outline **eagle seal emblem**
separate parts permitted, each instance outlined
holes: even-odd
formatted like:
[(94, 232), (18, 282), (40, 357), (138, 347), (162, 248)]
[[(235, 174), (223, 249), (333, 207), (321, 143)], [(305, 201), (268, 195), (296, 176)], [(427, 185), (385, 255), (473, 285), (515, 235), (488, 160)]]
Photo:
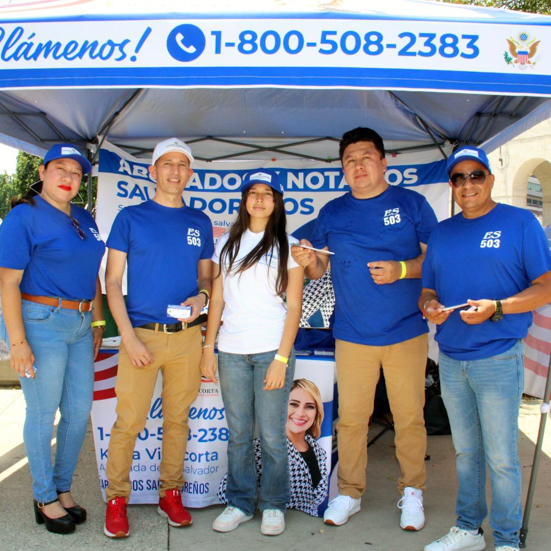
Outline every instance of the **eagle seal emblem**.
[(507, 64), (524, 68), (526, 68), (521, 66), (535, 66), (535, 61), (533, 59), (536, 54), (538, 46), (541, 41), (531, 37), (527, 32), (520, 32), (516, 39), (511, 37), (505, 41), (508, 43), (508, 50), (504, 54), (504, 58)]

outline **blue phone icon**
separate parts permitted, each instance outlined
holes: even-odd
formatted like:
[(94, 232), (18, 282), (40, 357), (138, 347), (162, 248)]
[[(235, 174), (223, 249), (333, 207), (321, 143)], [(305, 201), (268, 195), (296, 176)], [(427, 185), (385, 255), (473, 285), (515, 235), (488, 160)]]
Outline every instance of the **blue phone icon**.
[(175, 59), (182, 62), (189, 62), (198, 58), (204, 52), (206, 41), (204, 34), (197, 26), (189, 24), (184, 24), (178, 26), (171, 31), (167, 39), (167, 48), (170, 55)]

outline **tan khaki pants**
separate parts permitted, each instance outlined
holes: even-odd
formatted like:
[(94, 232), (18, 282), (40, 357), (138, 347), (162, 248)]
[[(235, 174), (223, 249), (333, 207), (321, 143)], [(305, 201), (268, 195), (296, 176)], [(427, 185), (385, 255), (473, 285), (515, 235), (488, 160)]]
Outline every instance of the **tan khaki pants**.
[(339, 400), (339, 420), (337, 426), (339, 460), (338, 475), (339, 493), (358, 499), (365, 492), (366, 483), (368, 423), (373, 411), (376, 386), (380, 376), (380, 368), (383, 368), (390, 405), (394, 420), (396, 453), (402, 474), (398, 480), (398, 489), (401, 494), (406, 487), (425, 489), (426, 474), (425, 459), (427, 441), (423, 411), (425, 399), (425, 375), (428, 347), (427, 334), (399, 343), (381, 347), (356, 344), (340, 340), (336, 340), (336, 357)]
[(180, 332), (168, 334), (151, 330), (136, 328), (135, 333), (156, 358), (152, 365), (138, 368), (133, 366), (122, 344), (120, 350), (118, 372), (115, 389), (117, 397), (117, 418), (111, 432), (106, 473), (109, 484), (105, 493), (109, 500), (122, 496), (128, 499), (131, 492), (130, 470), (136, 437), (144, 429), (159, 369), (162, 373), (163, 428), (162, 457), (160, 468), (160, 497), (169, 489), (180, 489), (184, 483), (183, 466), (189, 430), (188, 419), (190, 406), (196, 399), (201, 381), (200, 369), (201, 349), (201, 325)]

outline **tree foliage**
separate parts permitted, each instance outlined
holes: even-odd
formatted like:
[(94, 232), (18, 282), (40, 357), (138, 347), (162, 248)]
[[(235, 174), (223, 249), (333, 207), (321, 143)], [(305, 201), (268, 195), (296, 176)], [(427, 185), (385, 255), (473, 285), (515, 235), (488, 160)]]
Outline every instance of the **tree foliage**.
[(0, 175), (0, 219), (4, 220), (3, 219), (10, 210), (10, 203), (13, 196), (17, 195), (14, 189), (12, 176), (5, 173)]
[[(10, 210), (10, 202), (13, 197), (19, 198), (27, 193), (32, 185), (39, 180), (38, 168), (42, 163), (43, 159), (22, 151), (17, 154), (16, 167), (16, 172), (12, 175), (5, 174), (0, 176), (0, 219), (4, 218)], [(85, 175), (78, 194), (73, 201), (73, 203), (83, 207), (87, 206), (88, 200), (87, 177)], [(93, 183), (92, 187), (93, 191), (92, 197), (96, 198), (97, 179), (93, 177)]]
[(542, 14), (551, 15), (551, 0), (446, 0), (447, 3), (453, 3), (473, 5), (486, 7), (501, 8), (517, 11)]
[(38, 168), (42, 162), (42, 158), (32, 155), (22, 151), (19, 151), (16, 162), (16, 171), (13, 176), (14, 184), (16, 187), (19, 194), (23, 194), (26, 193), (30, 186), (35, 182), (39, 180)]

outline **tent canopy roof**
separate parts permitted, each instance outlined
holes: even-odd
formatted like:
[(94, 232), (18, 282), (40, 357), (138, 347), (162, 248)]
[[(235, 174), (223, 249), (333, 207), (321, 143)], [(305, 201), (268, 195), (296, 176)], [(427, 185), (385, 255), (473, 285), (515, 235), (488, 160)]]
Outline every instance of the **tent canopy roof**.
[(137, 5), (136, 1), (70, 0), (20, 0), (0, 7), (0, 142), (42, 155), (52, 143), (65, 140), (85, 148), (101, 135), (135, 155), (147, 157), (158, 140), (175, 135), (193, 143), (194, 154), (201, 159), (238, 158), (288, 158), (301, 154), (324, 160), (336, 158), (336, 140), (347, 130), (360, 125), (372, 127), (382, 135), (391, 152), (412, 148), (438, 148), (447, 143), (475, 143), (491, 150), (551, 114), (551, 18), (539, 15), (418, 0), (390, 0), (377, 8), (361, 0), (259, 1), (235, 0), (229, 13), (226, 2), (193, 0), (185, 3), (169, 0)]
[(230, 3), (225, 0), (187, 0), (184, 4), (179, 0), (158, 0), (154, 2), (141, 0), (42, 0), (11, 0), (8, 4), (0, 5), (0, 16), (3, 21), (48, 20), (79, 19), (83, 20), (102, 19), (178, 18), (190, 16), (195, 18), (224, 17), (240, 18), (244, 15), (254, 17), (310, 17), (317, 18), (325, 14), (335, 17), (382, 19), (397, 19), (447, 21), (451, 20), (469, 22), (500, 23), (549, 24), (549, 18), (543, 15), (507, 10), (423, 0), (388, 0), (383, 4), (361, 0), (261, 0), (234, 0)]

